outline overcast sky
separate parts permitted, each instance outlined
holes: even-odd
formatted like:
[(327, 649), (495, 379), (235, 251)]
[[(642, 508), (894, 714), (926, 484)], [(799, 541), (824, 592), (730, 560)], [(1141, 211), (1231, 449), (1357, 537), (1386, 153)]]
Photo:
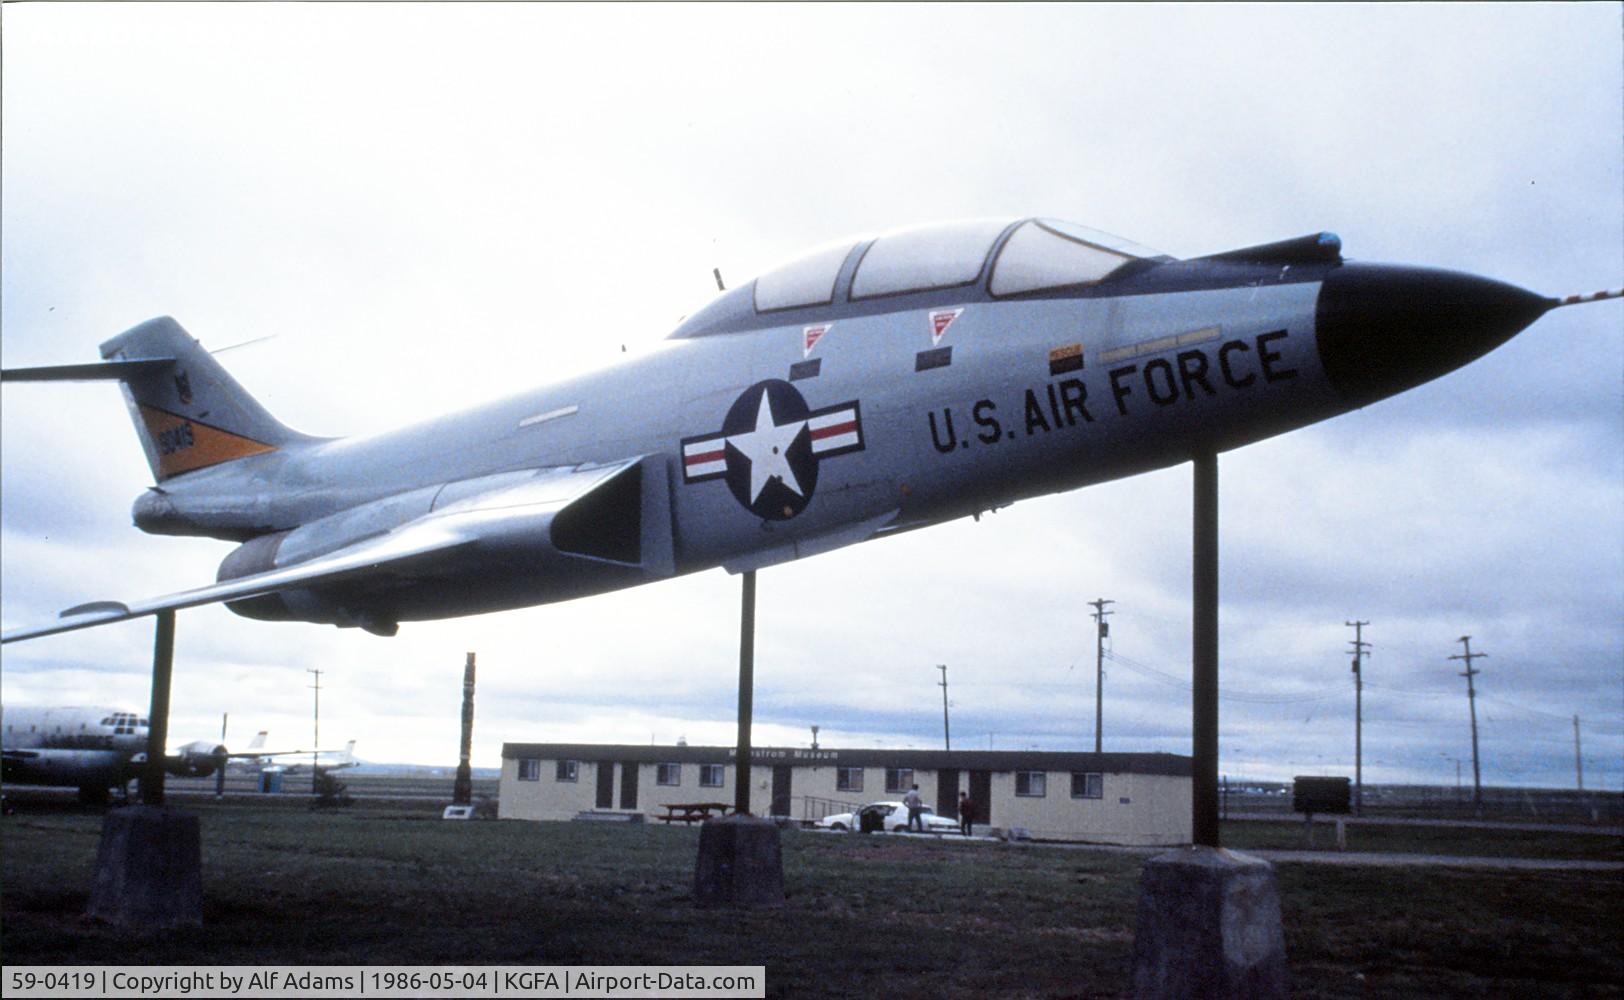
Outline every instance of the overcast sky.
[[(172, 314), (211, 350), (274, 335), (221, 358), (272, 413), (311, 434), (371, 432), (596, 367), (658, 340), (713, 293), (712, 266), (734, 284), (830, 238), (946, 218), (1040, 214), (1076, 220), (1183, 257), (1332, 229), (1350, 258), (1456, 267), (1555, 295), (1624, 285), (1624, 50), (1618, 4), (1511, 6), (856, 6), (28, 5), (4, 7), (0, 347), (6, 367), (95, 361), (98, 342), (154, 315)], [(1574, 715), (1581, 717), (1586, 788), (1624, 785), (1624, 304), (1558, 310), (1485, 359), (1396, 399), (1222, 457), (1222, 771), (1231, 775), (1352, 774), (1354, 738), (1348, 619), (1367, 619), (1365, 779), (1451, 783), (1472, 752), (1458, 636), (1476, 650), (1485, 783), (1572, 785)], [(1086, 600), (1115, 599), (1105, 701), (1105, 748), (1189, 752), (1189, 468), (1184, 466), (770, 569), (760, 574), (755, 743), (849, 747), (941, 746), (940, 662), (947, 664), (955, 747), (1091, 749), (1095, 645)], [(732, 742), (740, 580), (719, 570), (564, 605), (403, 627), (393, 640), (326, 626), (248, 621), (215, 606), (179, 615), (172, 738), (211, 738), (228, 712), (232, 746), (269, 727), (273, 744), (310, 744), (311, 674), (320, 668), (322, 744), (354, 738), (366, 760), (455, 763), (464, 652), (480, 656), (475, 764), (496, 765), (502, 741)], [(0, 395), (0, 617), (19, 626), (89, 599), (131, 599), (210, 582), (230, 543), (145, 536), (130, 526), (129, 505), (151, 480), (115, 387), (8, 385)], [(146, 619), (4, 647), (5, 703), (146, 705), (153, 625)]]

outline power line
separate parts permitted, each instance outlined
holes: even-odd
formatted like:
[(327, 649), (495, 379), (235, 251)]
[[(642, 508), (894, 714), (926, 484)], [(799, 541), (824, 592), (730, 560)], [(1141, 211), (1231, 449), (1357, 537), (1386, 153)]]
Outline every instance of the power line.
[[(1325, 700), (1336, 695), (1337, 691), (1326, 689), (1317, 694), (1306, 694), (1294, 695), (1226, 689), (1219, 694), (1222, 700), (1265, 704), (1291, 704)], [(1107, 651), (1105, 657), (1115, 663), (1174, 687), (1188, 688), (1188, 680), (1135, 660), (1115, 651)]]

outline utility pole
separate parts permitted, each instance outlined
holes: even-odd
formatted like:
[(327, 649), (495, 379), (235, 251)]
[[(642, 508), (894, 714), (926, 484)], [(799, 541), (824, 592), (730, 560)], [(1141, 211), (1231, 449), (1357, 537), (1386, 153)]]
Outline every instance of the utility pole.
[(1579, 717), (1576, 713), (1573, 718), (1575, 753), (1575, 761), (1577, 785), (1577, 792), (1584, 792)]
[(474, 719), (474, 701), (476, 681), (476, 653), (471, 651), (466, 654), (463, 689), (459, 762), (454, 780), (453, 805), (468, 806), (472, 805), (471, 790), (471, 741)]
[(947, 665), (938, 663), (937, 669), (941, 671), (942, 678), (938, 685), (942, 688), (944, 724), (944, 746), (946, 750), (951, 750), (948, 708), (948, 696)]
[(1352, 670), (1356, 683), (1356, 774), (1355, 778), (1354, 815), (1362, 815), (1362, 660), (1367, 654), (1370, 645), (1362, 640), (1362, 627), (1371, 622), (1365, 621), (1344, 622), (1349, 627), (1355, 627), (1356, 637), (1353, 643), (1353, 652)]
[(1114, 612), (1105, 611), (1105, 606), (1116, 602), (1106, 599), (1097, 599), (1089, 603), (1095, 610), (1092, 615), (1097, 624), (1096, 636), (1096, 715), (1094, 753), (1102, 753), (1103, 691), (1103, 640), (1109, 635), (1109, 624), (1103, 619)]
[(308, 667), (306, 672), (314, 675), (314, 682), (311, 686), (314, 692), (314, 743), (312, 753), (312, 794), (319, 794), (319, 696), (321, 688), (320, 678), (323, 670)]
[(216, 764), (216, 790), (215, 795), (216, 799), (223, 799), (227, 760), (225, 746), (229, 713), (222, 713), (222, 720), (220, 749), (217, 755)]
[(1475, 686), (1473, 678), (1482, 671), (1472, 668), (1472, 659), (1488, 657), (1485, 653), (1472, 653), (1469, 642), (1471, 636), (1463, 636), (1456, 640), (1463, 644), (1464, 653), (1451, 656), (1448, 659), (1464, 661), (1466, 670), (1460, 675), (1467, 678), (1471, 721), (1474, 783), (1474, 811), (1480, 814), (1482, 810), (1481, 781), (1477, 726), (1475, 710)]

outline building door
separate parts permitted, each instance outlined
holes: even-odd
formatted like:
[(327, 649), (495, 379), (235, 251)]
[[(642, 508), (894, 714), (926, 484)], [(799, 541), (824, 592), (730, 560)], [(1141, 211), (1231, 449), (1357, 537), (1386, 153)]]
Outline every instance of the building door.
[(634, 810), (638, 808), (637, 800), (638, 796), (638, 764), (631, 762), (621, 764), (621, 785), (620, 808), (624, 810)]
[(991, 790), (991, 772), (972, 770), (970, 774), (970, 796), (977, 808), (975, 822), (983, 824), (993, 824), (993, 816)]
[(789, 816), (791, 805), (791, 790), (793, 767), (786, 765), (774, 765), (773, 770), (770, 816)]
[(958, 819), (959, 770), (943, 768), (938, 771), (936, 798), (936, 813), (951, 818)]
[(601, 761), (596, 764), (596, 808), (603, 809), (613, 808), (613, 763), (605, 761)]

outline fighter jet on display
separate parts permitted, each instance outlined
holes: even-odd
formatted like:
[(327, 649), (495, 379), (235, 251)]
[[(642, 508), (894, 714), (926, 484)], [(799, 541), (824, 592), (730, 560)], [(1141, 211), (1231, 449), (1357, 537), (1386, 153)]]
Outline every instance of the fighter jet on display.
[[(125, 788), (138, 774), (147, 749), (149, 731), (148, 720), (132, 711), (105, 707), (47, 707), (11, 705), (0, 712), (0, 729), (3, 733), (3, 755), (0, 759), (0, 780), (7, 784), (78, 787), (81, 802), (105, 802), (109, 788)], [(164, 768), (169, 773), (191, 778), (211, 775), (223, 761), (236, 757), (253, 757), (266, 736), (262, 731), (246, 752), (232, 754), (223, 745), (194, 740), (165, 755)]]
[(152, 319), (102, 344), (103, 363), (5, 372), (7, 380), (120, 380), (156, 482), (134, 502), (134, 523), (144, 531), (236, 541), (212, 584), (158, 598), (80, 605), (51, 623), (4, 632), (6, 642), (220, 601), (249, 618), (327, 623), (391, 636), (402, 623), (555, 602), (721, 566), (735, 572), (757, 568), (1238, 447), (1372, 403), (1460, 368), (1508, 339), (1561, 302), (1486, 278), (1441, 270), (1344, 262), (1338, 237), (1326, 233), (1181, 261), (1069, 222), (1023, 219), (940, 224), (831, 245), (725, 292), (682, 323), (651, 356), (421, 424), (362, 438), (317, 438), (290, 430), (264, 409), (172, 318)]

